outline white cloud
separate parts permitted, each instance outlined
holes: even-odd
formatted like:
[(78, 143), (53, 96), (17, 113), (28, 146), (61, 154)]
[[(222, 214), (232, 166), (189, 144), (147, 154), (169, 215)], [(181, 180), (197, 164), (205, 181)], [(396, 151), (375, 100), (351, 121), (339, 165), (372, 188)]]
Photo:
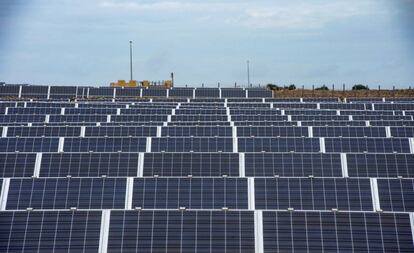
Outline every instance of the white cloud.
[(198, 1), (156, 1), (148, 2), (128, 1), (124, 2), (114, 1), (103, 1), (98, 5), (102, 8), (117, 11), (126, 11), (140, 14), (141, 15), (170, 15), (179, 18), (184, 16), (193, 18), (191, 21), (203, 22), (207, 24), (225, 24), (235, 26), (241, 26), (250, 28), (271, 29), (316, 29), (333, 22), (359, 16), (367, 15), (378, 10), (378, 3), (373, 0), (340, 0), (331, 2), (318, 0), (311, 0), (306, 2), (294, 0), (276, 1), (267, 1), (263, 0), (253, 1)]

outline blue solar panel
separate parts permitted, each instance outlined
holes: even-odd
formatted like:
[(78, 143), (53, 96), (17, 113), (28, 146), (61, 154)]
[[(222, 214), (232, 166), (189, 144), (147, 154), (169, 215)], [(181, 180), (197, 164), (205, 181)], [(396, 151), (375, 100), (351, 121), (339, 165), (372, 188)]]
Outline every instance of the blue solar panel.
[(33, 175), (35, 166), (36, 154), (19, 154), (10, 153), (6, 154), (1, 154), (0, 165), (0, 178), (19, 177), (30, 177)]
[(151, 152), (233, 152), (233, 142), (232, 138), (222, 138), (224, 137), (216, 138), (207, 138), (197, 137), (191, 138), (185, 137), (187, 138), (152, 138), (152, 143)]
[(410, 220), (408, 214), (351, 213), (343, 212), (338, 213), (320, 212), (271, 212), (263, 212), (263, 236), (264, 252), (385, 252), (413, 252), (414, 249), (410, 226)]
[(319, 139), (315, 138), (238, 138), (238, 151), (241, 152), (320, 152)]
[[(99, 177), (105, 175), (112, 177), (132, 177), (137, 176), (138, 160), (139, 162), (138, 154), (134, 153), (62, 153), (58, 154), (43, 154), (40, 167), (40, 177), (65, 177), (68, 175), (75, 177)], [(33, 164), (32, 171), (34, 166), (34, 159), (32, 156)]]
[(132, 202), (134, 207), (141, 207), (147, 209), (176, 209), (183, 207), (194, 209), (221, 209), (225, 207), (233, 209), (248, 209), (247, 182), (246, 178), (136, 178), (134, 181), (133, 200)]
[(98, 252), (101, 221), (101, 212), (95, 211), (79, 211), (75, 212), (65, 211), (52, 211), (43, 212), (37, 211), (35, 212), (0, 212), (0, 252), (68, 252), (72, 253), (79, 252)]
[(279, 137), (277, 136), (286, 137), (307, 137), (308, 135), (308, 129), (303, 127), (238, 127), (237, 130), (237, 136), (242, 137)]
[(232, 135), (232, 128), (230, 127), (220, 127), (206, 126), (200, 127), (202, 126), (198, 126), (196, 127), (163, 127), (161, 130), (161, 135), (164, 136), (178, 137), (179, 136), (188, 137), (192, 136), (209, 137), (216, 137), (220, 136), (225, 137), (231, 137)]
[(65, 152), (121, 152), (146, 152), (146, 138), (134, 137), (120, 137), (110, 138), (112, 137), (104, 138), (89, 137), (87, 138), (65, 138), (63, 150)]
[(33, 126), (31, 127), (8, 127), (7, 136), (10, 137), (14, 137), (18, 136), (23, 137), (40, 137), (44, 136), (51, 137), (79, 137), (81, 132), (81, 128), (79, 127), (69, 127), (63, 126), (49, 127)]
[(316, 137), (386, 137), (386, 131), (384, 127), (313, 127), (313, 136)]
[(235, 177), (239, 176), (239, 154), (223, 153), (146, 153), (145, 155), (143, 173), (144, 176), (152, 176), (157, 175), (165, 177), (179, 177), (191, 175), (197, 177), (218, 177), (224, 175)]
[(331, 210), (333, 207), (339, 210), (358, 211), (373, 211), (373, 206), (371, 197), (370, 182), (368, 179), (323, 178), (255, 178), (255, 199), (256, 209), (263, 209), (286, 210), (293, 207), (296, 210)]
[(358, 153), (368, 152), (373, 153), (410, 153), (410, 148), (408, 139), (394, 138), (326, 138), (325, 140), (326, 152)]
[(255, 241), (254, 218), (253, 212), (249, 212), (231, 211), (227, 212), (219, 211), (183, 211), (115, 211), (111, 212), (108, 246), (108, 252), (158, 252), (168, 250), (168, 251), (187, 252), (242, 252), (251, 253), (255, 252)]
[(59, 138), (35, 138), (29, 137), (31, 138), (0, 138), (0, 152), (17, 152), (15, 151), (24, 152), (58, 152), (58, 146)]
[(310, 175), (317, 177), (342, 177), (341, 164), (341, 159), (339, 154), (318, 154), (296, 153), (295, 154), (289, 153), (245, 153), (245, 175), (251, 177), (272, 177), (276, 175), (283, 177), (306, 177)]
[(104, 136), (117, 137), (115, 136), (124, 137), (147, 137), (156, 136), (157, 132), (157, 128), (148, 126), (142, 127), (143, 126), (138, 127), (134, 126), (102, 126), (98, 127), (86, 127), (85, 130), (85, 136), (87, 137)]
[(396, 177), (400, 176), (405, 177), (414, 177), (414, 155), (400, 154), (347, 154), (347, 164), (348, 172), (349, 176), (354, 177), (381, 177), (385, 178), (390, 177)]
[(51, 178), (40, 178), (36, 179), (11, 179), (7, 202), (7, 210), (15, 210), (31, 208), (44, 210), (49, 209), (68, 209), (74, 207), (81, 209), (123, 209), (125, 206), (126, 178), (63, 178), (57, 179)]

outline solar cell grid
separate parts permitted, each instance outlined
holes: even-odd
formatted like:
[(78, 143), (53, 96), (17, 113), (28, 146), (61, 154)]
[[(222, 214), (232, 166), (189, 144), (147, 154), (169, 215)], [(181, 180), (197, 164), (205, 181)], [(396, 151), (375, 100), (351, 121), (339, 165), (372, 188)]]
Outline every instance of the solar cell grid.
[(238, 151), (241, 152), (320, 152), (319, 139), (315, 138), (238, 138)]
[(267, 252), (376, 252), (410, 252), (414, 251), (413, 241), (410, 228), (410, 220), (408, 214), (397, 214), (357, 213), (350, 213), (342, 212), (338, 213), (318, 212), (263, 212), (263, 227), (264, 251)]
[(414, 212), (414, 179), (378, 179), (378, 189), (380, 206), (384, 211), (403, 212)]
[(98, 152), (146, 152), (146, 138), (134, 137), (112, 137), (105, 138), (89, 137), (87, 138), (65, 138), (63, 150), (65, 152), (91, 152), (89, 151)]
[(366, 179), (325, 178), (255, 178), (255, 197), (256, 209), (265, 209), (286, 210), (293, 207), (296, 210), (330, 210), (334, 208), (339, 210), (358, 211), (373, 211), (370, 186), (370, 181)]
[(286, 137), (308, 137), (308, 128), (302, 127), (237, 127), (237, 136), (242, 137), (279, 137), (277, 136)]
[(126, 178), (38, 178), (34, 179), (11, 179), (7, 202), (7, 210), (16, 210), (30, 208), (46, 210), (49, 209), (69, 209), (73, 207), (80, 209), (123, 209), (125, 206)]
[(76, 212), (64, 211), (48, 211), (46, 212), (0, 212), (0, 252), (68, 252), (72, 253), (81, 252), (98, 252), (101, 221), (101, 212), (93, 211), (80, 211)]
[(108, 252), (145, 252), (170, 250), (180, 252), (255, 252), (254, 236), (254, 219), (253, 212), (245, 212), (231, 211), (227, 212), (219, 211), (187, 211), (183, 212), (175, 211), (113, 211), (111, 214), (109, 235)]
[(190, 137), (192, 138), (187, 137), (185, 138), (152, 138), (151, 152), (233, 152), (233, 142), (232, 138), (226, 138), (222, 137), (216, 138)]
[(224, 175), (235, 177), (239, 176), (239, 154), (219, 153), (146, 153), (145, 155), (143, 173), (144, 176), (152, 176), (157, 175), (165, 177), (174, 176), (185, 176), (192, 175), (196, 177), (218, 177)]
[(30, 137), (28, 138), (0, 138), (0, 152), (15, 152), (17, 151), (22, 152), (58, 152), (58, 146), (59, 138), (34, 138)]
[(306, 177), (310, 175), (317, 177), (342, 177), (341, 164), (341, 159), (339, 154), (314, 154), (298, 153), (294, 154), (288, 153), (282, 153), (278, 154), (274, 153), (245, 153), (245, 174), (249, 177), (272, 177), (277, 174), (281, 177)]
[(157, 132), (157, 128), (156, 127), (146, 126), (145, 127), (139, 126), (101, 126), (99, 127), (86, 127), (85, 132), (85, 136), (88, 137), (102, 136), (119, 137), (147, 137), (156, 136)]
[(183, 207), (194, 209), (220, 209), (224, 207), (235, 209), (248, 209), (247, 179), (243, 178), (190, 178), (134, 178), (133, 202), (133, 206), (141, 207), (147, 209), (176, 209)]
[(408, 139), (398, 138), (325, 138), (326, 152), (354, 153), (362, 153), (366, 152), (371, 153), (410, 153), (410, 148)]
[(33, 175), (35, 166), (36, 154), (20, 154), (9, 153), (5, 154), (0, 154), (0, 178), (5, 177), (30, 177)]
[(187, 127), (183, 126), (181, 127), (163, 127), (161, 130), (161, 135), (164, 136), (169, 136), (176, 137), (183, 136), (188, 137), (192, 136), (209, 137), (216, 137), (220, 136), (225, 137), (231, 137), (232, 135), (232, 128), (230, 127), (221, 127), (207, 126)]
[(399, 176), (406, 177), (414, 177), (414, 156), (405, 154), (347, 154), (347, 163), (348, 173), (350, 177), (370, 177), (374, 178), (377, 177), (388, 178), (386, 177), (394, 178)]
[(313, 127), (313, 136), (316, 137), (386, 137), (386, 131), (384, 127)]
[(137, 175), (139, 156), (135, 153), (63, 153), (59, 154), (43, 154), (40, 167), (40, 177), (65, 177), (68, 175), (75, 177), (99, 177), (105, 175), (112, 177), (133, 177)]
[(79, 127), (69, 127), (63, 126), (49, 127), (34, 126), (30, 127), (8, 127), (7, 137), (14, 137), (18, 136), (23, 137), (40, 137), (44, 136), (51, 137), (76, 137), (80, 136), (81, 128)]

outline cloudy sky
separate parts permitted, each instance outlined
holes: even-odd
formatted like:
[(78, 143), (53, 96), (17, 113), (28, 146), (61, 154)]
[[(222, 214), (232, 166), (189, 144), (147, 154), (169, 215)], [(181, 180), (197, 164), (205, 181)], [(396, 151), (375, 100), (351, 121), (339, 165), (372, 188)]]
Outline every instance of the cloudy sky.
[(0, 80), (12, 83), (107, 85), (112, 81), (129, 78), (129, 40), (134, 40), (134, 74), (137, 80), (166, 80), (173, 71), (178, 85), (216, 85), (218, 81), (224, 84), (246, 84), (246, 59), (251, 61), (251, 81), (255, 84), (261, 83), (294, 84), (308, 86), (334, 83), (338, 85), (362, 83), (374, 86), (414, 86), (414, 1), (408, 0), (239, 0), (142, 0), (0, 0)]

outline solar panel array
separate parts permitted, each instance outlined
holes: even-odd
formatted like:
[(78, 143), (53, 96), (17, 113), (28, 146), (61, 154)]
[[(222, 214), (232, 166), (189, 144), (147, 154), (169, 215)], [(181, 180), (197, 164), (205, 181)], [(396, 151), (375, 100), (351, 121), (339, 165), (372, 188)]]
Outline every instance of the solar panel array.
[(343, 103), (333, 98), (284, 99), (271, 97), (271, 93), (262, 89), (222, 88), (124, 89), (82, 87), (0, 86), (0, 96), (16, 98), (0, 101), (0, 252), (306, 252), (414, 252), (414, 104), (412, 99), (349, 99)]

